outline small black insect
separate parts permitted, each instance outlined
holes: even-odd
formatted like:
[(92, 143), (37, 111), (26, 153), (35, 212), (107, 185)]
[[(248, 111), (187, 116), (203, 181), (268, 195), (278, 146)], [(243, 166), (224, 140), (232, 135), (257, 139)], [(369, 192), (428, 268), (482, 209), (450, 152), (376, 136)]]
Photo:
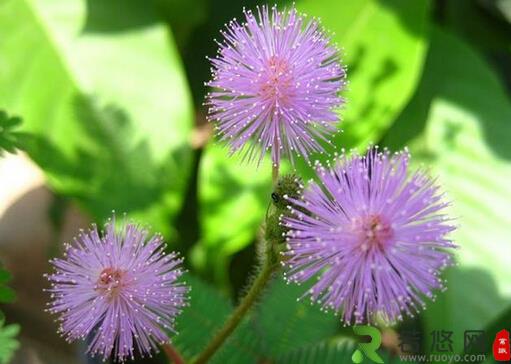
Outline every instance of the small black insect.
[(276, 202), (276, 204), (280, 202), (281, 198), (276, 192), (273, 192), (271, 195), (272, 200), (273, 200), (275, 204)]

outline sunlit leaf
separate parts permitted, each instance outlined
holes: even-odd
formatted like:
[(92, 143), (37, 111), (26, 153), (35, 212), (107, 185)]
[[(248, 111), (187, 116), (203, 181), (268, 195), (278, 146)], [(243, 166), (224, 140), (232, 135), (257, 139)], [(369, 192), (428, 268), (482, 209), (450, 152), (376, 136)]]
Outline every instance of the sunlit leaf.
[[(168, 234), (170, 221), (180, 206), (191, 159), (188, 138), (192, 123), (190, 99), (178, 56), (172, 42), (172, 37), (151, 8), (131, 0), (129, 6), (105, 6), (101, 0), (34, 0), (5, 0), (0, 3), (0, 31), (3, 35), (0, 40), (0, 105), (25, 119), (21, 129), (32, 136), (24, 142), (30, 155), (45, 171), (51, 186), (60, 193), (74, 198), (99, 221), (106, 218), (113, 209), (135, 216)], [(110, 26), (104, 26), (106, 18)]]
[(510, 184), (511, 176), (511, 103), (503, 87), (494, 73), (480, 56), (465, 44), (440, 30), (435, 30), (424, 76), (419, 91), (398, 121), (388, 133), (386, 144), (396, 149), (405, 144), (409, 145), (416, 162), (424, 162), (431, 166), (432, 172), (438, 176), (453, 203), (452, 213), (458, 217), (459, 230), (453, 236), (460, 247), (457, 256), (460, 265), (449, 270), (446, 275), (448, 288), (447, 292), (440, 294), (435, 304), (430, 304), (424, 315), (427, 335), (434, 329), (454, 330), (456, 336), (455, 347), (460, 353), (463, 349), (463, 330), (482, 330), (508, 308), (511, 295), (511, 268), (508, 258), (511, 254), (509, 239), (511, 192)]
[[(237, 157), (228, 158), (227, 149), (215, 143), (207, 146), (202, 157), (199, 175), (199, 191), (201, 230), (200, 251), (195, 254), (205, 254), (204, 261), (210, 260), (213, 265), (225, 265), (225, 258), (245, 247), (254, 239), (263, 219), (270, 201), (271, 187), (271, 167), (268, 163), (258, 168), (252, 165), (242, 164)], [(223, 275), (222, 270), (219, 275)]]

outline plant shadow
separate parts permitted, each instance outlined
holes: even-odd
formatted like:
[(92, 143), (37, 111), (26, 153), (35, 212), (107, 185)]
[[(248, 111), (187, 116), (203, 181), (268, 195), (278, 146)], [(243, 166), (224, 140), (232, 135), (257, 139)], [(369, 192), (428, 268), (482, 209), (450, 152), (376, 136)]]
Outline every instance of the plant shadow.
[(178, 173), (183, 167), (189, 164), (190, 154), (188, 145), (183, 145), (170, 151), (164, 159), (156, 161), (152, 153), (148, 140), (137, 138), (137, 132), (131, 120), (123, 109), (112, 105), (101, 107), (93, 97), (85, 95), (76, 95), (73, 105), (79, 124), (80, 141), (72, 154), (66, 153), (51, 140), (51, 135), (29, 135), (24, 138), (25, 148), (33, 160), (43, 167), (58, 192), (73, 198), (99, 221), (106, 219), (115, 210), (120, 213), (127, 213), (152, 209), (154, 203), (161, 203), (164, 210), (176, 203), (175, 199), (182, 191), (186, 178), (180, 178), (187, 173)]
[(159, 15), (154, 0), (149, 0), (144, 2), (144, 6), (141, 6), (140, 1), (134, 0), (86, 0), (86, 20), (83, 29), (83, 33), (114, 33), (127, 31), (135, 29), (148, 27), (161, 21), (162, 19)]
[[(410, 102), (386, 134), (383, 140), (386, 145), (395, 149), (399, 149), (416, 139), (426, 130), (426, 124), (433, 104), (437, 99), (445, 100), (454, 105), (459, 106), (462, 111), (469, 114), (476, 122), (481, 131), (485, 143), (495, 155), (502, 159), (511, 160), (511, 148), (509, 142), (511, 135), (511, 101), (484, 61), (453, 37), (449, 36), (437, 29), (433, 33), (431, 47), (425, 65), (425, 71), (415, 94)], [(440, 121), (446, 144), (454, 149), (457, 137), (466, 124), (464, 119), (447, 118)], [(423, 150), (430, 157), (434, 157), (434, 151)], [(470, 63), (465, 59), (471, 57)]]

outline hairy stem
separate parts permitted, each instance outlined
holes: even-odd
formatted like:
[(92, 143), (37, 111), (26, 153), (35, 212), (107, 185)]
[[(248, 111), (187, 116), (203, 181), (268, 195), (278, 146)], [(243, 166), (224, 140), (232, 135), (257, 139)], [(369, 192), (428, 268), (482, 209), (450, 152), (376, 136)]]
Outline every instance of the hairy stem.
[[(271, 278), (274, 269), (279, 265), (275, 264), (277, 260), (274, 255), (273, 241), (264, 241), (264, 260), (257, 276), (253, 282), (248, 292), (244, 297), (220, 330), (215, 335), (205, 348), (192, 362), (194, 364), (205, 364), (212, 357), (237, 327), (245, 315), (253, 305)], [(279, 165), (273, 165), (272, 172), (272, 181), (274, 186), (277, 184), (279, 176)]]
[(274, 187), (277, 184), (279, 176), (279, 165), (275, 164), (274, 164), (272, 168), (272, 180)]
[(180, 353), (169, 343), (168, 342), (162, 345), (162, 349), (165, 354), (169, 360), (169, 363), (178, 364), (185, 364), (185, 362), (182, 357)]
[(207, 346), (193, 362), (195, 364), (204, 364), (211, 358), (229, 336), (235, 329), (248, 311), (252, 306), (270, 279), (273, 271), (273, 265), (269, 259), (266, 259), (258, 275), (254, 281), (248, 292), (217, 334), (213, 338)]

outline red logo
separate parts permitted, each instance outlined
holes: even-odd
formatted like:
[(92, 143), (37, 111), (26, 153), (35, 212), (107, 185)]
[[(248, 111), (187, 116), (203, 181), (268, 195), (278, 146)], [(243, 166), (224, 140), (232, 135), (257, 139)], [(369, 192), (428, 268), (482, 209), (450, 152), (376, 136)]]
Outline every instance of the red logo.
[(496, 361), (511, 361), (510, 340), (510, 335), (507, 330), (503, 329), (496, 334), (496, 337), (493, 343), (493, 354)]

